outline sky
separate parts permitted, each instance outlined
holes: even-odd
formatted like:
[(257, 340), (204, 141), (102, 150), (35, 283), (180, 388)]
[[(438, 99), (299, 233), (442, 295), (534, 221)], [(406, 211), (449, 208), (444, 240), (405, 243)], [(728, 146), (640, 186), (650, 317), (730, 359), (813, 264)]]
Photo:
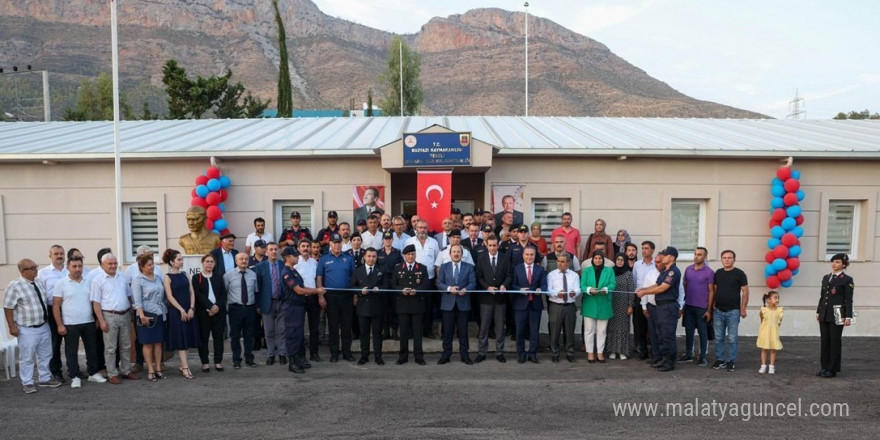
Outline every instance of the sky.
[[(761, 113), (776, 118), (787, 118), (791, 112), (790, 102), (797, 96), (803, 98), (801, 109), (806, 119), (829, 119), (839, 112), (862, 111), (880, 112), (880, 0), (821, 1), (817, 0), (616, 0), (529, 0), (529, 13), (552, 21), (604, 44), (613, 52), (653, 77), (694, 98), (716, 102)], [(524, 0), (312, 0), (324, 13), (390, 32), (409, 34), (415, 33), (432, 18), (460, 14), (475, 8), (492, 7), (525, 12)]]

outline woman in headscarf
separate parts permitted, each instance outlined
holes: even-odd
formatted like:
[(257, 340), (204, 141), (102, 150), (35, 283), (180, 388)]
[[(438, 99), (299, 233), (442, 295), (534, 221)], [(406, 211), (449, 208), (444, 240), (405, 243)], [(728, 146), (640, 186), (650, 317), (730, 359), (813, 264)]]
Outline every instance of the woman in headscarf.
[(613, 243), (613, 249), (615, 256), (619, 253), (625, 253), (626, 245), (627, 243), (631, 242), (631, 237), (625, 229), (620, 229), (617, 233), (615, 240)]
[(537, 246), (539, 254), (545, 257), (548, 253), (548, 244), (545, 238), (541, 237), (542, 226), (540, 222), (532, 222), (530, 229), (531, 235), (530, 233), (529, 241)]
[(605, 363), (604, 352), (608, 319), (613, 316), (611, 296), (616, 286), (614, 271), (609, 267), (605, 267), (604, 253), (600, 250), (592, 252), (591, 264), (582, 271), (581, 278), (581, 289), (583, 293), (582, 308), (584, 339), (589, 363), (595, 363), (598, 357), (598, 362)]
[(618, 357), (622, 360), (626, 360), (631, 354), (633, 343), (633, 338), (630, 333), (630, 320), (633, 312), (632, 303), (634, 297), (635, 283), (631, 269), (628, 264), (626, 255), (622, 253), (616, 253), (613, 271), (615, 276), (616, 286), (612, 295), (612, 307), (613, 315), (609, 320), (607, 337), (605, 349), (611, 359)]

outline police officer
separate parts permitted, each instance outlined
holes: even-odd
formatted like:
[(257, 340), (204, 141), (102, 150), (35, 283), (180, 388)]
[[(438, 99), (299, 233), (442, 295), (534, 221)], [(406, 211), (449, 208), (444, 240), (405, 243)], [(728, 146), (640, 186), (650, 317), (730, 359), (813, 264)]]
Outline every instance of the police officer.
[(300, 227), (301, 215), (297, 210), (290, 213), (290, 223), (291, 225), (283, 230), (279, 238), (278, 245), (283, 247), (288, 246), (297, 246), (302, 239), (307, 239), (312, 240), (312, 236), (308, 227)]
[(305, 369), (311, 366), (303, 354), (302, 346), (303, 342), (305, 318), (305, 303), (303, 296), (325, 293), (323, 288), (310, 288), (304, 287), (302, 278), (294, 267), (298, 261), (300, 253), (292, 245), (283, 249), (281, 253), (285, 266), (281, 273), (282, 285), (282, 306), (285, 322), (285, 337), (288, 353), (293, 357), (288, 365), (288, 371), (303, 374)]
[(849, 266), (849, 260), (846, 254), (840, 253), (834, 255), (831, 260), (832, 273), (823, 277), (822, 281), (820, 301), (818, 305), (816, 318), (820, 326), (821, 344), (820, 364), (822, 369), (816, 375), (825, 378), (834, 378), (840, 370), (842, 333), (844, 327), (852, 324), (852, 304), (854, 289), (854, 279), (842, 271)]
[(407, 245), (403, 250), (404, 262), (397, 265), (394, 270), (391, 280), (392, 289), (400, 291), (396, 306), (400, 325), (400, 347), (399, 358), (396, 362), (397, 366), (407, 363), (409, 352), (408, 348), (410, 335), (413, 339), (413, 351), (416, 363), (420, 365), (426, 365), (422, 345), (422, 320), (427, 308), (426, 294), (428, 294), (429, 279), (427, 269), (424, 265), (415, 261), (416, 255), (415, 245)]
[(663, 362), (658, 371), (663, 372), (672, 371), (675, 367), (676, 335), (676, 327), (678, 319), (678, 299), (681, 280), (681, 273), (676, 264), (678, 253), (676, 248), (669, 246), (657, 254), (663, 256), (665, 268), (660, 274), (655, 285), (648, 288), (641, 288), (636, 291), (636, 295), (640, 298), (646, 295), (655, 295), (656, 305), (650, 313), (655, 322), (659, 344), (659, 349)]
[[(393, 247), (394, 236), (392, 231), (383, 232), (383, 247), (377, 250), (377, 260), (376, 264), (385, 276), (382, 284), (389, 285), (391, 280), (391, 275), (397, 265), (403, 262), (403, 258), (399, 251)], [(397, 295), (391, 294), (384, 294), (382, 297), (385, 314), (383, 321), (383, 339), (390, 339), (399, 340), (398, 329), (399, 325), (396, 312), (396, 303)]]

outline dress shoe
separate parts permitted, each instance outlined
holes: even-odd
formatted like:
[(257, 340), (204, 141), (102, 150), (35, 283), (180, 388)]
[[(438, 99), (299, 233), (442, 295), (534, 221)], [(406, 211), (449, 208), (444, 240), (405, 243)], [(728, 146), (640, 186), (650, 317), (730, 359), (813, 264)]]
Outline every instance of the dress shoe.
[(477, 355), (475, 359), (474, 360), (475, 363), (480, 363), (487, 359), (485, 355)]
[(121, 379), (118, 377), (120, 376), (111, 376), (108, 380), (109, 383), (114, 385), (118, 385), (121, 384)]
[(241, 369), (241, 362), (234, 362), (233, 364), (233, 368), (236, 369)]
[(269, 356), (266, 361), (266, 365), (274, 365), (275, 363), (275, 356)]
[(140, 378), (138, 375), (132, 372), (129, 373), (124, 375), (121, 375), (122, 378), (129, 380), (139, 380)]
[(596, 362), (601, 363), (607, 363), (606, 359), (602, 358), (596, 360), (598, 361)]
[(257, 366), (257, 364), (255, 362), (251, 361), (246, 361), (245, 363), (248, 367), (252, 368), (256, 368)]
[(321, 362), (322, 360), (318, 353), (313, 353), (312, 355), (311, 353), (309, 360), (312, 361), (317, 362)]
[(357, 363), (359, 365), (366, 365), (364, 364), (368, 363), (368, 358), (363, 357), (359, 359)]
[(838, 373), (827, 370), (825, 371), (824, 371), (821, 377), (824, 378), (833, 378), (837, 376), (837, 374)]
[(526, 361), (526, 356), (524, 355), (519, 355), (518, 358), (517, 362), (520, 364), (524, 364)]
[(356, 359), (355, 358), (351, 353), (343, 355), (343, 359), (348, 362), (355, 362)]
[(656, 368), (658, 368), (662, 367), (665, 362), (663, 359), (661, 359), (656, 361), (651, 364), (651, 367)]
[(540, 363), (537, 357), (538, 356), (530, 356), (529, 359), (529, 361), (535, 364), (539, 364)]
[(279, 356), (279, 364), (281, 365), (285, 365), (288, 363), (288, 359), (287, 356)]
[(303, 374), (305, 371), (303, 367), (296, 362), (290, 362), (288, 366), (288, 371), (294, 373), (299, 374)]
[(556, 355), (552, 356), (552, 362), (554, 363), (558, 363), (560, 362), (560, 358), (559, 355)]
[(596, 363), (596, 360), (594, 359), (588, 359), (587, 362), (593, 364), (591, 363)]
[(337, 354), (331, 354), (330, 359), (330, 363), (337, 363), (339, 359), (339, 355)]
[(422, 366), (426, 365), (426, 361), (422, 358), (420, 358), (415, 360), (415, 363)]
[(224, 371), (224, 367), (221, 366), (223, 365), (217, 366), (219, 365), (215, 365), (215, 371), (219, 372), (223, 372)]
[(378, 365), (385, 365), (385, 364), (384, 360), (380, 357), (376, 357), (375, 359), (375, 363)]
[(462, 357), (461, 360), (461, 362), (467, 365), (473, 365), (474, 362), (472, 361), (470, 357)]
[(659, 367), (658, 371), (663, 372), (673, 371), (675, 368), (675, 363), (671, 361), (670, 361), (663, 363), (662, 367)]
[(143, 365), (138, 363), (134, 363), (131, 367), (131, 372), (135, 373), (139, 373), (143, 371)]
[(442, 365), (448, 363), (449, 363), (450, 359), (448, 358), (450, 357), (442, 356), (437, 362), (438, 365)]
[(503, 353), (496, 355), (496, 360), (501, 363), (506, 363), (506, 359)]
[(816, 374), (817, 377), (822, 377), (826, 371), (825, 369), (820, 369)]
[(312, 366), (310, 362), (304, 357), (302, 357), (299, 362), (301, 366), (305, 369), (310, 369)]
[(574, 363), (575, 361), (575, 357), (572, 355), (566, 355), (566, 360), (571, 363)]
[(408, 359), (399, 359), (394, 363), (397, 365), (402, 365), (407, 363), (408, 361)]

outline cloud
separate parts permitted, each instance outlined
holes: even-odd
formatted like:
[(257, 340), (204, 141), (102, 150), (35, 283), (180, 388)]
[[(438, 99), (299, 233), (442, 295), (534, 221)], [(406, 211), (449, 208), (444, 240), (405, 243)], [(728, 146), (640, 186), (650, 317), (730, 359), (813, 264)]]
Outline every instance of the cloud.
[(593, 5), (582, 7), (580, 11), (576, 14), (566, 13), (554, 14), (560, 17), (572, 16), (576, 18), (571, 25), (571, 29), (583, 35), (590, 35), (604, 28), (610, 27), (628, 21), (642, 13), (653, 5), (655, 1), (639, 1), (634, 2)]
[(858, 79), (862, 82), (866, 84), (873, 84), (880, 83), (880, 73), (863, 73), (858, 76)]

